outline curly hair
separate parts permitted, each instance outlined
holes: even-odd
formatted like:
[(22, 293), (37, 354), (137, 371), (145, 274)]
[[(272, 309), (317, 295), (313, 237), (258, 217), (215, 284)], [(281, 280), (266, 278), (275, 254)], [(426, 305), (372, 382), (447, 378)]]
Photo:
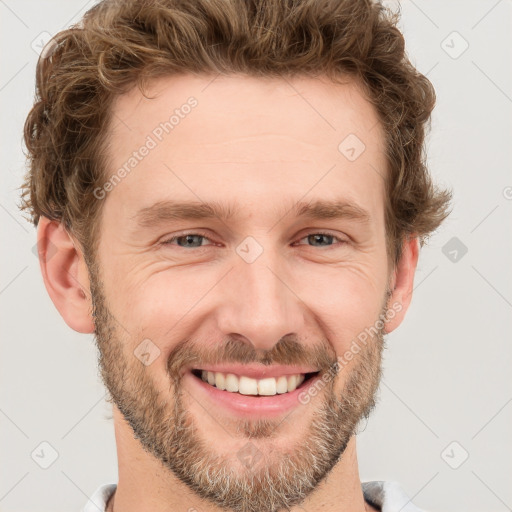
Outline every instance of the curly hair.
[(432, 83), (414, 68), (406, 54), (404, 39), (397, 26), (400, 15), (371, 0), (103, 0), (86, 12), (81, 22), (57, 34), (39, 58), (36, 73), (36, 98), (25, 122), (24, 136), (29, 167), (22, 186), (20, 210), (28, 210), (36, 227), (41, 215), (61, 222), (80, 244), (86, 257), (95, 254), (102, 202), (92, 192), (106, 179), (108, 130), (114, 98), (136, 86), (143, 92), (149, 80), (175, 74), (246, 74), (258, 77), (325, 76), (336, 82), (341, 77), (356, 79), (364, 94), (375, 108), (384, 129), (387, 164), (385, 217), (388, 253), (395, 264), (399, 261), (404, 238), (418, 236), (421, 245), (448, 215), (451, 193), (434, 185), (427, 168), (424, 139), (436, 98)]

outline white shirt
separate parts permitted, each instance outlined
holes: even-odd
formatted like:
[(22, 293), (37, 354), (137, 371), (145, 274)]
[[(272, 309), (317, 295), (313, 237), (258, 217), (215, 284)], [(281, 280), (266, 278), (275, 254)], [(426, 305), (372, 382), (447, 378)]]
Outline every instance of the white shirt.
[[(390, 481), (372, 481), (368, 482), (362, 482), (362, 489), (365, 500), (369, 503), (383, 512), (424, 512), (412, 504), (410, 500), (403, 490), (398, 482)], [(107, 501), (116, 489), (117, 485), (116, 483), (102, 485), (96, 490), (82, 510), (82, 512), (105, 512)]]

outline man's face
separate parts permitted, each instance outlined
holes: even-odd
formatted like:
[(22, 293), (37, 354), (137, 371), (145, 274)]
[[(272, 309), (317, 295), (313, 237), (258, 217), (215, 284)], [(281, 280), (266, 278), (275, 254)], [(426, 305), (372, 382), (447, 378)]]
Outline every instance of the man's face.
[[(375, 112), (353, 84), (338, 85), (314, 79), (272, 80), (237, 77), (179, 77), (161, 79), (153, 84), (148, 100), (136, 89), (120, 98), (114, 107), (109, 178), (138, 151), (137, 164), (105, 194), (99, 248), (90, 276), (102, 375), (115, 403), (144, 447), (200, 497), (222, 507), (242, 512), (271, 511), (298, 503), (331, 471), (346, 447), (360, 419), (371, 411), (380, 373), (382, 328), (354, 348), (354, 340), (374, 326), (386, 309), (389, 278), (384, 219), (384, 138)], [(319, 372), (294, 391), (268, 396), (254, 396), (217, 389), (200, 379), (201, 370), (221, 366), (241, 376), (249, 366), (263, 376), (280, 364), (278, 375)], [(173, 209), (168, 203), (214, 204), (228, 216), (201, 217), (184, 206)], [(320, 202), (346, 204), (334, 211), (322, 206), (301, 215), (302, 206), (319, 206)], [(168, 133), (159, 125), (179, 110)], [(194, 107), (181, 108), (193, 96)]]

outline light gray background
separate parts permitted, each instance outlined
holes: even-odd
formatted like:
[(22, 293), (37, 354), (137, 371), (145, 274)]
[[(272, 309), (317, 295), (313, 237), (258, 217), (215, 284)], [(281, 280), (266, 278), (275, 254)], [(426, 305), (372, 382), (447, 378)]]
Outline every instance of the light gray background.
[[(414, 299), (404, 324), (389, 337), (379, 405), (358, 440), (361, 480), (398, 480), (417, 506), (434, 511), (512, 511), (512, 445), (510, 434), (512, 419), (512, 347), (510, 331), (512, 315), (512, 215), (512, 176), (511, 172), (512, 134), (512, 5), (510, 1), (482, 1), (403, 0), (401, 25), (412, 61), (434, 83), (438, 98), (428, 148), (431, 171), (441, 184), (454, 188), (454, 213), (422, 251), (416, 277)], [(25, 164), (22, 149), (22, 128), (33, 99), (37, 47), (45, 32), (53, 34), (77, 20), (94, 2), (0, 0), (0, 76), (2, 185), (0, 191), (1, 263), (0, 267), (1, 343), (0, 423), (1, 427), (0, 482), (0, 511), (79, 511), (99, 484), (117, 481), (117, 463), (112, 421), (97, 370), (94, 337), (75, 333), (64, 323), (46, 293), (34, 251), (35, 229), (18, 213), (19, 187)], [(42, 469), (30, 456), (43, 440), (51, 444), (60, 455), (48, 469)], [(442, 249), (454, 236), (467, 247), (467, 254), (453, 253), (445, 255)]]

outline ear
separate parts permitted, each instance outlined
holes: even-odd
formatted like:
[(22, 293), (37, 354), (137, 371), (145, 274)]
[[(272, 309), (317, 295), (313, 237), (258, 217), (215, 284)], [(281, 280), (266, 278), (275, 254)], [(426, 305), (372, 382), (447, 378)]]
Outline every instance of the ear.
[(418, 238), (414, 236), (404, 240), (402, 247), (402, 253), (399, 261), (392, 272), (390, 283), (390, 288), (391, 294), (388, 300), (388, 311), (395, 313), (386, 315), (385, 328), (385, 332), (389, 333), (396, 329), (402, 322), (404, 318), (412, 298), (415, 271), (418, 263), (419, 251)]
[(92, 305), (89, 279), (86, 265), (82, 253), (75, 242), (70, 236), (61, 222), (51, 220), (45, 217), (41, 216), (38, 224), (37, 239), (40, 266), (45, 286), (53, 303), (69, 327), (80, 333), (93, 333), (95, 329), (92, 313)]

